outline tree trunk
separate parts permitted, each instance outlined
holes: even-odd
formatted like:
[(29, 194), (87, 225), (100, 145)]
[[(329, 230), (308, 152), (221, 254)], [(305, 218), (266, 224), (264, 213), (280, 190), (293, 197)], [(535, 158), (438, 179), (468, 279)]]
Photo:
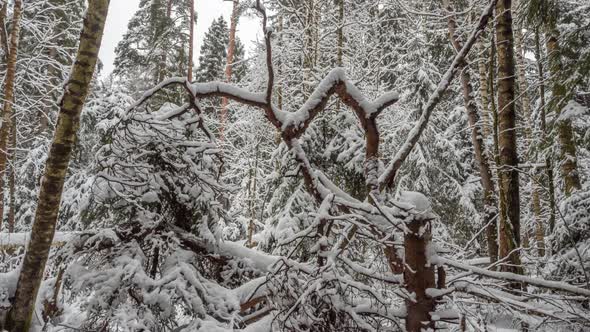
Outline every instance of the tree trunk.
[[(473, 145), (476, 163), (478, 167), (484, 196), (484, 225), (487, 225), (486, 229), (486, 233), (488, 252), (491, 262), (495, 262), (498, 254), (497, 237), (497, 229), (494, 221), (497, 213), (495, 196), (495, 186), (493, 182), (488, 155), (485, 151), (485, 147), (480, 126), (480, 121), (476, 102), (473, 97), (473, 87), (471, 83), (471, 78), (467, 62), (464, 58), (459, 64), (460, 76), (464, 102), (469, 124), (471, 128), (471, 140)], [(460, 39), (456, 34), (456, 24), (454, 16), (450, 15), (447, 20), (450, 40), (456, 51), (459, 52), (462, 47)], [(448, 0), (444, 0), (444, 5), (449, 12), (453, 12)]]
[(74, 146), (79, 125), (81, 111), (90, 88), (90, 84), (93, 76), (102, 39), (105, 21), (108, 10), (109, 0), (90, 0), (88, 6), (81, 33), (79, 48), (62, 98), (60, 102), (60, 109), (54, 137), (50, 149), (41, 185), (36, 213), (29, 243), (23, 262), (17, 286), (14, 305), (9, 314), (7, 328), (10, 332), (29, 331), (32, 323), (32, 317), (38, 292), (42, 279), (56, 225), (64, 182), (72, 150)]
[(190, 19), (189, 30), (190, 28), (189, 35), (189, 49), (188, 64), (187, 73), (188, 81), (192, 83), (193, 77), (193, 57), (194, 29), (194, 0), (190, 0)]
[(512, 21), (511, 0), (499, 0), (496, 5), (496, 34), (498, 65), (498, 75), (497, 79), (498, 93), (498, 127), (499, 161), (500, 189), (502, 193), (500, 210), (499, 259), (508, 258), (507, 264), (502, 265), (501, 269), (508, 272), (521, 273), (519, 252), (515, 249), (520, 247), (520, 208), (517, 142), (515, 102), (515, 72)]
[(5, 82), (4, 97), (5, 101), (2, 116), (2, 125), (0, 129), (0, 227), (4, 213), (4, 177), (7, 173), (7, 162), (8, 154), (7, 150), (9, 134), (11, 130), (14, 112), (13, 110), (15, 77), (16, 73), (16, 64), (20, 31), (20, 21), (22, 10), (22, 0), (15, 0), (13, 11), (12, 24), (10, 35), (10, 41), (7, 59), (7, 65)]
[(406, 300), (407, 313), (406, 324), (406, 331), (411, 332), (434, 331), (435, 325), (431, 315), (435, 310), (435, 300), (426, 294), (427, 288), (435, 288), (435, 279), (434, 266), (428, 262), (428, 256), (427, 247), (431, 239), (430, 226), (429, 221), (417, 219), (412, 222), (408, 225), (409, 233), (405, 234), (404, 244), (405, 250), (405, 261), (407, 266), (404, 270), (404, 279), (408, 293), (413, 295), (411, 299)]
[[(231, 82), (233, 66), (235, 49), (235, 37), (238, 19), (239, 0), (233, 0), (233, 6), (230, 25), (229, 38), (228, 50), (227, 55), (227, 62), (225, 70), (225, 74), (226, 82), (230, 83)], [(223, 140), (224, 136), (225, 123), (227, 120), (227, 114), (228, 98), (222, 97), (222, 102), (220, 130), (220, 139)]]
[(552, 89), (552, 98), (549, 107), (549, 111), (555, 113), (560, 151), (560, 167), (564, 183), (564, 191), (566, 196), (570, 196), (572, 192), (581, 188), (581, 183), (577, 169), (576, 148), (572, 126), (570, 119), (559, 119), (561, 109), (565, 102), (566, 92), (566, 88), (560, 80), (561, 72), (563, 68), (561, 60), (561, 51), (558, 39), (559, 37), (559, 32), (557, 28), (557, 9), (550, 12), (545, 21), (546, 48), (548, 53), (549, 67), (551, 75)]

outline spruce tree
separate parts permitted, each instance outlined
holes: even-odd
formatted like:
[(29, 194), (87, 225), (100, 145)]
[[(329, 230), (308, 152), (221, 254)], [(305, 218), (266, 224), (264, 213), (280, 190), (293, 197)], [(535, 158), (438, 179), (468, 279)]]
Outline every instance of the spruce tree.
[(199, 57), (199, 64), (196, 75), (197, 80), (202, 82), (222, 80), (223, 78), (225, 64), (226, 64), (229, 30), (226, 22), (221, 15), (219, 18), (213, 21), (206, 34), (201, 49), (201, 54)]
[[(196, 71), (196, 80), (201, 82), (214, 81), (221, 81), (225, 79), (224, 72), (227, 60), (227, 51), (229, 40), (229, 29), (227, 23), (221, 15), (218, 19), (214, 20), (205, 35), (201, 49), (199, 59), (199, 64)], [(245, 76), (246, 66), (243, 61), (245, 53), (243, 43), (236, 37), (236, 48), (234, 56), (234, 73), (231, 81), (238, 82)]]

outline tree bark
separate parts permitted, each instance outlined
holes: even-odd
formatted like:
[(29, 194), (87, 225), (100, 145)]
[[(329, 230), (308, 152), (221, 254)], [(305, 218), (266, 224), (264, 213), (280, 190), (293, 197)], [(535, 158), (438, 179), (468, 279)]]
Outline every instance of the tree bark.
[(9, 314), (7, 325), (9, 331), (14, 332), (30, 331), (35, 303), (43, 275), (55, 229), (64, 182), (72, 150), (74, 146), (79, 125), (81, 111), (90, 88), (90, 84), (93, 76), (102, 39), (106, 17), (108, 10), (109, 0), (89, 0), (89, 2), (80, 37), (80, 42), (75, 62), (73, 66), (60, 103), (60, 109), (54, 137), (50, 149), (41, 185), (37, 208), (28, 248), (25, 254), (17, 286), (14, 304)]
[(11, 130), (14, 112), (13, 108), (14, 98), (14, 90), (16, 70), (16, 64), (19, 40), (20, 36), (20, 22), (22, 11), (22, 0), (15, 0), (13, 11), (12, 24), (12, 28), (10, 34), (10, 41), (7, 59), (7, 65), (5, 82), (4, 97), (5, 101), (2, 116), (2, 125), (0, 129), (0, 227), (4, 213), (4, 177), (7, 173), (8, 145), (9, 134)]
[[(484, 198), (484, 225), (487, 225), (486, 230), (486, 236), (489, 255), (491, 262), (495, 262), (498, 254), (497, 237), (497, 227), (494, 221), (497, 213), (495, 187), (492, 177), (488, 155), (485, 150), (476, 101), (473, 97), (473, 87), (471, 83), (471, 76), (467, 62), (464, 58), (459, 65), (461, 83), (465, 108), (471, 130), (471, 139), (474, 150), (475, 158), (480, 174), (480, 180), (482, 185)], [(450, 40), (455, 50), (459, 52), (462, 47), (460, 39), (456, 32), (456, 24), (454, 16), (449, 15), (447, 20)], [(444, 0), (444, 5), (449, 12), (453, 12), (449, 0)]]
[(499, 162), (500, 189), (502, 193), (500, 209), (499, 259), (508, 258), (508, 262), (501, 267), (502, 271), (521, 273), (519, 252), (515, 249), (520, 247), (520, 203), (517, 144), (515, 100), (515, 74), (514, 51), (512, 24), (511, 0), (499, 0), (496, 5), (496, 32), (498, 71), (497, 83), (498, 89), (498, 126)]

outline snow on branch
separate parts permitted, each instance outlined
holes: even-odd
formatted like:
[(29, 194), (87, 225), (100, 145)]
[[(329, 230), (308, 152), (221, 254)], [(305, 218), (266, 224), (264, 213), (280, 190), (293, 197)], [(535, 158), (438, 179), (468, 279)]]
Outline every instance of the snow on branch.
[(430, 261), (434, 264), (444, 264), (462, 270), (472, 272), (479, 275), (499, 280), (520, 282), (539, 287), (557, 290), (590, 297), (590, 290), (578, 287), (565, 283), (534, 278), (529, 277), (522, 275), (506, 272), (491, 271), (486, 269), (462, 263), (449, 259), (438, 256), (439, 257), (432, 257)]
[(364, 128), (366, 129), (366, 119), (377, 114), (386, 108), (397, 102), (399, 98), (399, 94), (395, 92), (386, 93), (373, 102), (368, 101), (357, 87), (347, 78), (343, 68), (336, 68), (331, 70), (319, 84), (307, 100), (298, 111), (291, 113), (285, 113), (286, 117), (282, 120), (283, 124), (281, 130), (294, 137), (299, 137), (318, 114), (324, 110), (330, 97), (335, 94), (348, 106), (356, 113)]

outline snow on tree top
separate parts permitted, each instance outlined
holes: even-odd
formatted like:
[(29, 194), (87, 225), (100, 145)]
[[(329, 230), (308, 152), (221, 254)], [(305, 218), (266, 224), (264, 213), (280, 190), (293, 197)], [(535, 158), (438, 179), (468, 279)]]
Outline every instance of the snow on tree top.
[(402, 191), (398, 199), (400, 203), (405, 203), (411, 206), (415, 210), (420, 213), (425, 213), (431, 211), (431, 204), (429, 200), (426, 196), (421, 193), (412, 191)]

